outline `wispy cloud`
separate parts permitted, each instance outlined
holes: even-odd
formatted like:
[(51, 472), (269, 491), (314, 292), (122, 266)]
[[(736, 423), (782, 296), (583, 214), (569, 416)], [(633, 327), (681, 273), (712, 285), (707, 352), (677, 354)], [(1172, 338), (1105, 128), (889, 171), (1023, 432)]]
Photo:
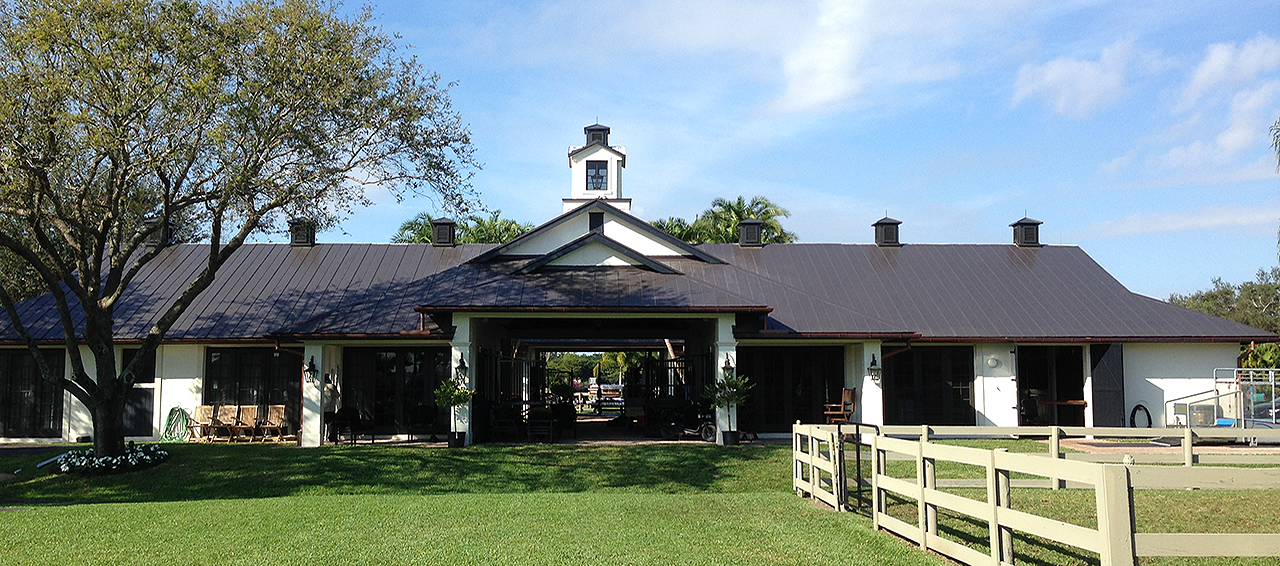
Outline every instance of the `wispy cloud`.
[(1247, 83), (1255, 80), (1260, 74), (1272, 71), (1280, 66), (1280, 43), (1265, 34), (1259, 34), (1256, 38), (1241, 45), (1225, 43), (1212, 44), (1206, 50), (1206, 55), (1198, 65), (1183, 90), (1175, 111), (1182, 112), (1192, 109), (1205, 96), (1221, 86), (1226, 85)]
[(1020, 67), (1016, 81), (1013, 102), (1015, 106), (1032, 97), (1043, 97), (1046, 105), (1059, 114), (1074, 118), (1087, 118), (1102, 109), (1112, 106), (1124, 95), (1126, 88), (1126, 74), (1134, 53), (1133, 40), (1120, 40), (1102, 50), (1099, 60), (1081, 60), (1062, 57), (1040, 65), (1028, 64)]
[(1187, 144), (1174, 147), (1165, 153), (1161, 163), (1165, 169), (1196, 168), (1229, 164), (1246, 151), (1264, 146), (1267, 139), (1265, 124), (1270, 123), (1270, 118), (1275, 108), (1275, 102), (1280, 94), (1280, 81), (1270, 81), (1254, 88), (1238, 92), (1232, 97), (1225, 123), (1212, 139), (1201, 139)]
[(1280, 207), (1228, 206), (1212, 206), (1195, 209), (1147, 215), (1132, 215), (1119, 220), (1099, 222), (1089, 225), (1078, 235), (1081, 239), (1102, 238), (1161, 233), (1180, 232), (1230, 227), (1273, 225), (1280, 219)]

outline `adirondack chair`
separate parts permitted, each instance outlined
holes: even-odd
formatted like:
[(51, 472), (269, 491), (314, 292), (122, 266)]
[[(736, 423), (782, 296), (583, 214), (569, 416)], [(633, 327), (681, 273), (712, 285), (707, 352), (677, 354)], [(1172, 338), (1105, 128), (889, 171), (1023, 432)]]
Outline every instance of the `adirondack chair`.
[(259, 425), (264, 442), (267, 439), (268, 431), (275, 431), (274, 441), (283, 441), (285, 438), (285, 429), (287, 426), (285, 419), (285, 405), (269, 405), (265, 416)]
[(213, 405), (200, 405), (196, 407), (188, 420), (187, 427), (190, 433), (190, 439), (197, 441), (209, 441), (213, 433), (214, 409)]
[[(211, 427), (213, 432), (212, 441), (231, 441), (234, 435), (233, 428), (237, 422), (239, 407), (238, 405), (218, 405)], [(218, 433), (225, 432), (225, 435)]]
[(232, 440), (234, 440), (242, 434), (247, 432), (248, 440), (251, 441), (255, 438), (258, 424), (258, 405), (240, 405), (235, 424), (231, 426), (232, 434)]
[(843, 424), (852, 422), (856, 395), (856, 389), (847, 388), (842, 390), (841, 397), (841, 402), (837, 404), (824, 404), (824, 413), (828, 424)]

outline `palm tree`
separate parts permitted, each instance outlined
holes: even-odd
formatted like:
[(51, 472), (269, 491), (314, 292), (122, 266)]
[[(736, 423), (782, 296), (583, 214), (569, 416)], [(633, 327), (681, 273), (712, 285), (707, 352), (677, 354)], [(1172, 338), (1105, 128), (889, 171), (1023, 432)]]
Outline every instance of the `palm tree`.
[[(496, 210), (491, 212), (489, 217), (472, 215), (458, 222), (457, 243), (505, 243), (534, 227), (532, 224), (519, 222), (501, 217), (501, 210)], [(424, 212), (403, 223), (391, 242), (396, 243), (431, 243), (431, 223), (433, 219), (430, 213)]]
[(730, 243), (738, 241), (738, 223), (748, 218), (762, 221), (762, 241), (766, 243), (785, 243), (797, 241), (797, 235), (782, 228), (780, 219), (790, 217), (790, 212), (762, 196), (755, 196), (749, 201), (740, 196), (732, 202), (718, 197), (713, 201), (710, 209), (704, 211), (695, 224), (704, 221), (708, 232), (706, 242)]
[(705, 231), (706, 225), (697, 221), (691, 223), (682, 218), (676, 217), (671, 217), (650, 222), (655, 227), (683, 241), (690, 243), (699, 243), (707, 241), (705, 238)]

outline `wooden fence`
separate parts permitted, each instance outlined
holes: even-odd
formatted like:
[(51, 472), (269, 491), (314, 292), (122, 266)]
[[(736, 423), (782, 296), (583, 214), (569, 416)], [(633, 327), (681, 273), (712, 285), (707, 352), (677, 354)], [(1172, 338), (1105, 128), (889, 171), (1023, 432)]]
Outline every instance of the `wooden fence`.
[[(1138, 533), (1135, 528), (1132, 489), (1182, 490), (1203, 487), (1208, 484), (1227, 485), (1234, 489), (1280, 489), (1280, 470), (1272, 469), (1111, 465), (1047, 457), (1041, 454), (1019, 454), (930, 443), (930, 433), (973, 436), (947, 427), (914, 427), (917, 441), (870, 434), (871, 515), (876, 528), (889, 531), (966, 564), (999, 566), (1014, 563), (1013, 534), (1015, 530), (1099, 554), (1102, 566), (1135, 565), (1141, 556), (1280, 556), (1280, 534), (1226, 533)], [(1097, 528), (1083, 527), (1012, 508), (1012, 473), (1049, 478), (1055, 487), (1062, 480), (1093, 489), (1097, 516)], [(849, 480), (835, 475), (845, 468), (835, 464), (830, 451), (842, 449), (842, 438), (834, 425), (795, 425), (793, 429), (797, 479), (801, 472), (800, 437), (805, 437), (808, 450), (803, 457), (811, 461), (808, 480), (794, 482), (798, 493), (811, 495), (841, 510), (848, 500), (835, 498), (839, 485)], [(935, 471), (938, 460), (976, 466), (985, 470), (986, 501), (979, 501), (939, 490)], [(987, 523), (989, 535), (989, 553), (984, 553), (939, 535), (937, 520), (938, 507)], [(916, 501), (917, 513), (914, 525), (885, 513), (890, 492)], [(886, 465), (892, 454), (915, 460), (915, 479), (896, 478), (886, 474)], [(817, 466), (827, 466), (833, 475), (832, 483), (814, 482)], [(1086, 435), (1098, 429), (1063, 428), (1058, 432)], [(886, 427), (883, 432), (904, 435), (894, 427)], [(1032, 434), (1022, 429), (1010, 434)], [(824, 442), (828, 447), (825, 453), (820, 448)]]
[(844, 471), (845, 462), (842, 436), (836, 428), (831, 426), (821, 427), (817, 426), (795, 425), (796, 431), (793, 435), (793, 486), (799, 494), (803, 494), (818, 500), (840, 511), (846, 510), (848, 497), (847, 492), (848, 478)]

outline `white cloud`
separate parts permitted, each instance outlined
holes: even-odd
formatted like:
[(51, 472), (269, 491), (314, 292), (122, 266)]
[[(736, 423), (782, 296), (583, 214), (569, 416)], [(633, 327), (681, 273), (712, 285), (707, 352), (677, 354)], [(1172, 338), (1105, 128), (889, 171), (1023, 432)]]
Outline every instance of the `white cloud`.
[(1041, 65), (1025, 64), (1020, 69), (1015, 83), (1014, 106), (1033, 96), (1044, 96), (1046, 104), (1059, 114), (1075, 118), (1086, 118), (1101, 109), (1111, 106), (1121, 98), (1125, 91), (1125, 76), (1130, 62), (1133, 58), (1132, 40), (1121, 40), (1102, 50), (1099, 60), (1079, 60), (1062, 57)]
[(1199, 140), (1170, 149), (1162, 159), (1162, 166), (1167, 169), (1196, 168), (1227, 164), (1248, 150), (1258, 148), (1269, 141), (1267, 127), (1275, 110), (1275, 102), (1280, 93), (1280, 81), (1271, 81), (1251, 90), (1240, 91), (1232, 97), (1225, 125), (1211, 140)]
[(1084, 229), (1080, 235), (1084, 238), (1099, 238), (1188, 231), (1233, 227), (1272, 225), (1280, 218), (1280, 207), (1228, 206), (1211, 206), (1197, 209), (1146, 215), (1134, 215), (1118, 220), (1093, 223)]
[(1193, 73), (1191, 78), (1183, 90), (1181, 99), (1175, 108), (1178, 113), (1193, 108), (1200, 99), (1221, 85), (1247, 83), (1256, 79), (1259, 74), (1272, 71), (1280, 66), (1280, 42), (1260, 33), (1256, 38), (1238, 47), (1234, 44), (1221, 43), (1210, 45), (1206, 50), (1206, 54)]
[(1108, 174), (1115, 174), (1120, 171), (1126, 169), (1132, 162), (1137, 153), (1136, 150), (1129, 150), (1124, 154), (1098, 166), (1098, 171)]

